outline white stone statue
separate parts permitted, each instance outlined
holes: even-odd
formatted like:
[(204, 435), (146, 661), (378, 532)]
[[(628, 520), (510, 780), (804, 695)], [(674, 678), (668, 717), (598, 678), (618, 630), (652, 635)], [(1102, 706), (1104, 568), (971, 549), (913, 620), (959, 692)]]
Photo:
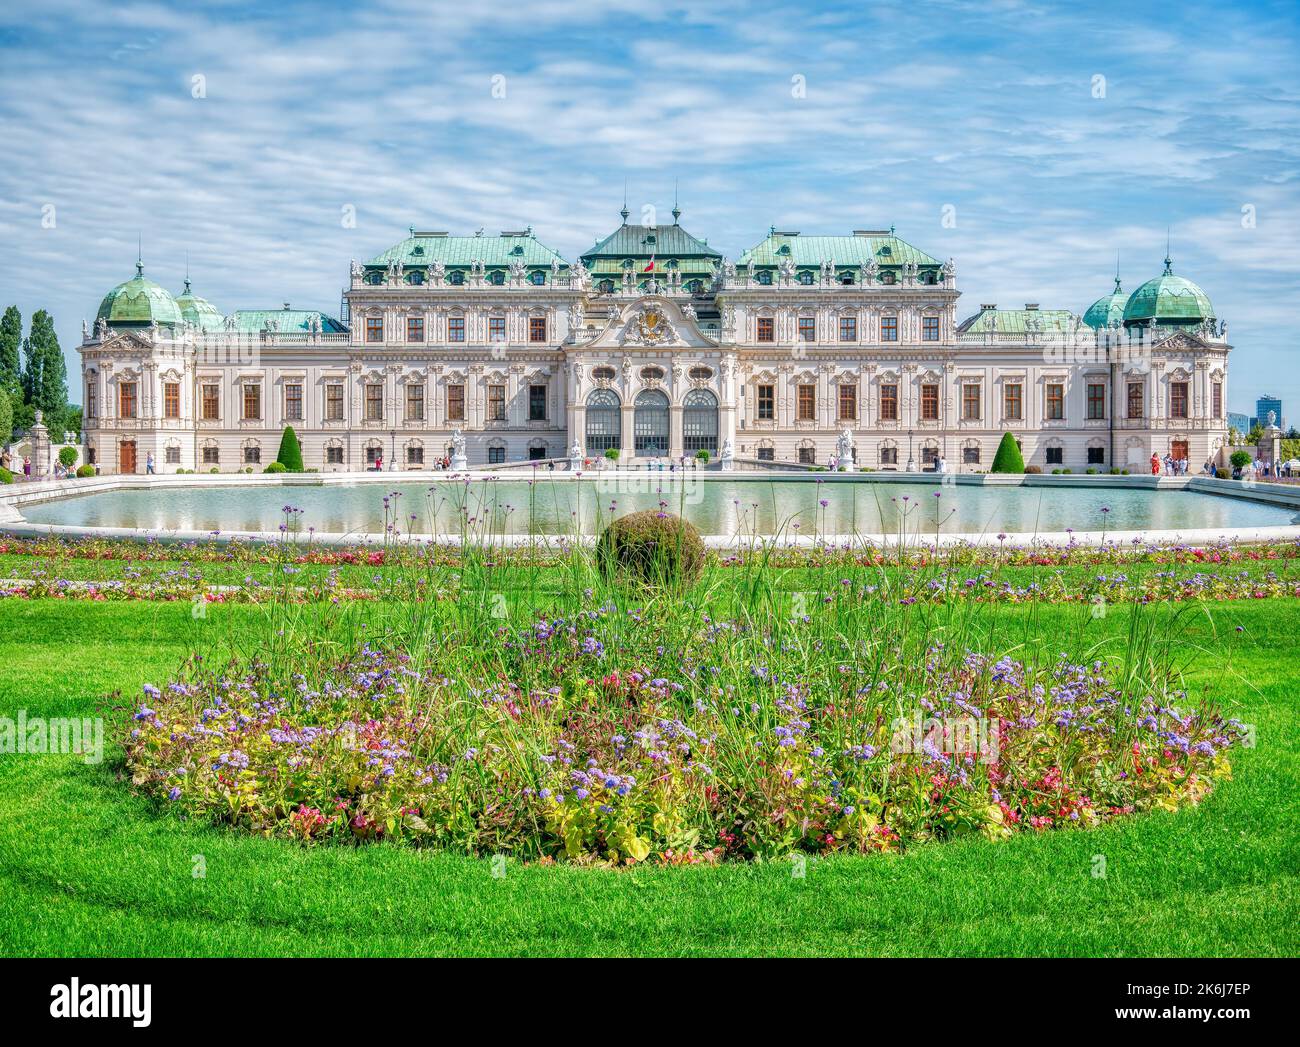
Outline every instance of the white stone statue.
[(853, 435), (849, 428), (845, 427), (838, 436), (836, 444), (836, 454), (840, 467), (847, 472), (855, 472), (853, 453), (854, 446)]
[(583, 263), (579, 260), (572, 265), (569, 270), (570, 284), (573, 288), (586, 289), (589, 282), (589, 274)]
[(450, 468), (457, 471), (465, 471), (468, 467), (466, 452), (466, 441), (463, 433), (459, 428), (455, 428), (452, 433), (452, 451)]
[(721, 451), (719, 462), (721, 471), (734, 471), (734, 447), (732, 439), (729, 437), (724, 440)]
[(82, 333), (83, 341), (88, 341), (90, 337), (90, 326), (87, 320), (83, 318), (82, 323)]
[(432, 283), (441, 283), (445, 274), (445, 265), (441, 260), (436, 260), (430, 264), (428, 271), (428, 280)]
[(571, 472), (576, 472), (581, 470), (584, 464), (582, 450), (576, 439), (571, 446), (569, 453), (569, 468)]
[(363, 276), (363, 268), (354, 258), (350, 263), (350, 275), (353, 280), (360, 280)]
[(520, 260), (516, 259), (511, 261), (508, 266), (508, 270), (512, 281), (518, 283), (523, 281), (526, 270), (525, 264)]
[(97, 339), (102, 342), (109, 337), (109, 330), (107, 320), (102, 317), (97, 318), (95, 327)]

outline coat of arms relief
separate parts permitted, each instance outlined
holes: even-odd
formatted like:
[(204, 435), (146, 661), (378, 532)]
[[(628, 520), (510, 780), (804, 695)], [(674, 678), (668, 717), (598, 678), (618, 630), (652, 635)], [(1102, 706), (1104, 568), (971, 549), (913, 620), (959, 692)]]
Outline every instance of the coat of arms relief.
[(652, 304), (643, 306), (630, 318), (625, 337), (627, 341), (647, 345), (659, 345), (676, 340), (676, 333), (661, 307), (657, 305)]

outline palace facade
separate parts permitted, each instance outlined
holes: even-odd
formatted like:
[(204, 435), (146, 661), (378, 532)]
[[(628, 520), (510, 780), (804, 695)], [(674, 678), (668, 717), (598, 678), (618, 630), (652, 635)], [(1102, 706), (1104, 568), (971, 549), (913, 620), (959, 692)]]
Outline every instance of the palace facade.
[(988, 469), (1004, 432), (1015, 434), (1027, 463), (1044, 469), (1145, 469), (1152, 453), (1190, 459), (1193, 472), (1227, 443), (1227, 334), (1204, 291), (1166, 266), (1130, 295), (1116, 287), (1083, 312), (986, 304), (959, 321), (956, 267), (912, 246), (889, 229), (826, 236), (774, 229), (734, 261), (685, 231), (674, 208), (672, 225), (622, 225), (570, 263), (525, 229), (488, 237), (419, 231), (365, 263), (353, 262), (339, 317), (292, 308), (222, 312), (186, 287), (176, 297), (138, 271), (104, 298), (81, 343), (86, 452), (102, 472), (143, 472), (151, 454), (158, 472), (259, 470), (275, 458), (285, 425), (298, 432), (307, 469), (430, 469), (451, 453), (459, 430), (471, 467), (541, 459), (600, 458), (617, 449), (621, 465), (722, 454), (742, 468), (782, 462), (824, 466), (850, 443), (859, 470)]

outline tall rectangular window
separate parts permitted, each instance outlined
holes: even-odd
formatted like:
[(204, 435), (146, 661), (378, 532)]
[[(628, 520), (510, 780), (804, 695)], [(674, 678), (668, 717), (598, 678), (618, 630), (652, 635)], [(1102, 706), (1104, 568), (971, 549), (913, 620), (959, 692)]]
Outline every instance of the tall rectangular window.
[(940, 341), (940, 319), (936, 316), (924, 316), (922, 319), (922, 341)]
[(493, 446), (488, 448), (488, 464), (503, 464), (506, 459), (506, 448), (503, 446)]
[(893, 383), (887, 383), (880, 386), (879, 399), (879, 416), (882, 421), (898, 421), (898, 385)]
[(545, 317), (529, 317), (529, 342), (545, 342), (547, 339), (547, 323)]
[(502, 342), (506, 340), (506, 322), (504, 316), (491, 316), (489, 319), (489, 340), (493, 342)]
[(203, 384), (201, 388), (201, 415), (204, 420), (219, 420), (219, 386), (215, 384)]
[(921, 386), (920, 415), (922, 420), (931, 421), (937, 421), (939, 417), (939, 385), (928, 383)]
[(261, 384), (248, 383), (243, 385), (243, 420), (260, 420), (262, 416), (261, 405)]
[(854, 316), (841, 316), (839, 319), (839, 340), (842, 342), (855, 342), (857, 339), (857, 318)]
[(325, 419), (331, 421), (342, 421), (344, 416), (344, 385), (336, 383), (326, 384), (326, 404)]
[(342, 446), (328, 446), (326, 449), (326, 464), (343, 464), (344, 457), (343, 452), (344, 450)]
[(1141, 419), (1144, 414), (1144, 382), (1130, 382), (1127, 386), (1127, 418), (1132, 419)]
[(380, 383), (367, 383), (365, 387), (365, 421), (382, 421), (384, 416), (384, 386)]
[(963, 383), (962, 388), (962, 419), (967, 420), (979, 420), (981, 416), (981, 386), (977, 383)]
[(775, 420), (775, 404), (774, 385), (768, 384), (759, 384), (757, 388), (757, 420)]
[(487, 387), (487, 421), (506, 421), (506, 386), (498, 384), (492, 384)]
[(898, 341), (898, 320), (897, 316), (885, 316), (881, 318), (881, 342), (894, 342)]
[(843, 421), (853, 421), (857, 419), (857, 387), (851, 384), (841, 384), (838, 388), (838, 420)]
[(285, 396), (285, 419), (301, 421), (303, 417), (303, 386), (299, 383), (288, 383), (284, 386)]
[(816, 337), (816, 322), (815, 317), (805, 316), (798, 317), (798, 332), (800, 340), (807, 342), (815, 341)]
[(1022, 385), (1018, 383), (1005, 383), (1004, 388), (1004, 418), (1008, 420), (1021, 420), (1023, 413), (1023, 406)]
[(124, 382), (119, 384), (119, 417), (125, 419), (132, 419), (137, 417), (137, 384), (133, 382)]
[(1184, 419), (1188, 417), (1188, 382), (1171, 382), (1170, 387), (1170, 417)]
[(453, 342), (464, 342), (466, 338), (465, 316), (452, 316), (448, 318), (448, 341)]
[(406, 326), (406, 342), (421, 343), (425, 341), (425, 324), (424, 317), (420, 316), (408, 316)]
[(86, 386), (86, 417), (93, 419), (98, 417), (98, 400), (97, 381), (93, 378)]
[(366, 317), (366, 341), (372, 343), (384, 342), (384, 323), (382, 317)]
[(774, 319), (771, 317), (759, 317), (757, 320), (757, 331), (756, 340), (759, 342), (774, 342)]
[(163, 387), (164, 398), (164, 417), (168, 419), (178, 419), (180, 415), (180, 383), (166, 382)]
[(797, 420), (802, 421), (816, 421), (816, 390), (814, 385), (808, 384), (802, 384), (797, 387)]
[(447, 420), (452, 421), (465, 421), (465, 387), (461, 384), (447, 385)]
[(425, 418), (425, 390), (424, 383), (409, 383), (406, 388), (406, 409), (405, 416), (408, 421), (422, 422)]
[(1213, 382), (1211, 387), (1212, 391), (1212, 416), (1215, 420), (1223, 418), (1223, 387), (1221, 382)]
[(1046, 417), (1050, 420), (1060, 420), (1064, 418), (1064, 384), (1050, 383), (1046, 385)]
[(1104, 384), (1096, 383), (1089, 383), (1087, 387), (1087, 419), (1102, 419), (1106, 418), (1105, 409), (1105, 394), (1106, 388)]
[(529, 421), (544, 421), (546, 417), (546, 401), (547, 387), (543, 385), (529, 385)]

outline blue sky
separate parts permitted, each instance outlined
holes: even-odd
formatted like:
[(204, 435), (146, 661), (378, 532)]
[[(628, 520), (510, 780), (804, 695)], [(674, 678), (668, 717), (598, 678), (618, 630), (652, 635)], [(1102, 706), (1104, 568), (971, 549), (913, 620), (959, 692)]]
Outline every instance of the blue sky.
[(710, 4), (384, 0), (372, 4), (84, 3), (44, 0), (0, 9), (0, 303), (52, 310), (74, 374), (80, 327), (108, 288), (130, 276), (140, 234), (147, 274), (178, 294), (188, 258), (194, 288), (224, 311), (291, 303), (336, 312), (350, 259), (374, 256), (415, 226), (467, 233), (533, 226), (542, 240), (571, 258), (617, 225), (625, 180), (634, 221), (648, 204), (667, 222), (677, 181), (685, 227), (734, 258), (775, 226), (827, 233), (888, 226), (932, 255), (957, 259), (963, 317), (985, 302), (1081, 310), (1110, 288), (1117, 250), (1126, 290), (1160, 272), (1168, 226), (1176, 271), (1202, 284), (1231, 330), (1230, 409), (1245, 410), (1266, 390), (1279, 394), (1300, 423), (1300, 369), (1294, 365), (1300, 314), (1300, 28), (1293, 4), (977, 3), (768, 4), (711, 0)]

